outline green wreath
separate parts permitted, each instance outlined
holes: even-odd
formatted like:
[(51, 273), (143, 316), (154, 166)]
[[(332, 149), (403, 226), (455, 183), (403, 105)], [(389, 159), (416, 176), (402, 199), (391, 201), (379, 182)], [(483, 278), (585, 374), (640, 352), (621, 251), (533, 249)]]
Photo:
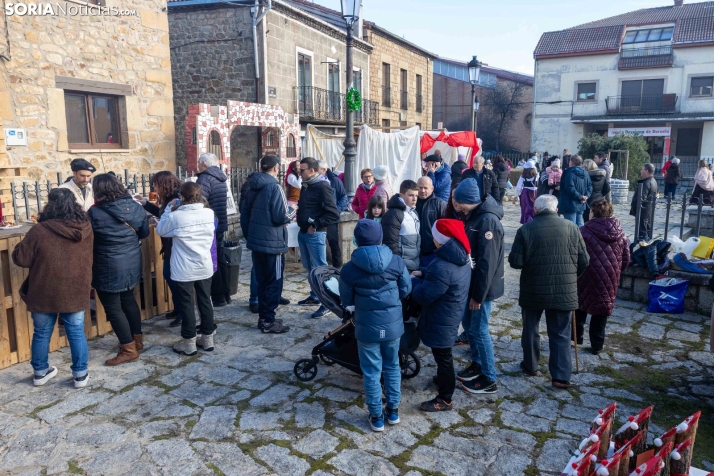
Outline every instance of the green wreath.
[(354, 88), (350, 88), (346, 95), (346, 99), (349, 111), (359, 111), (362, 106), (362, 100), (360, 92)]

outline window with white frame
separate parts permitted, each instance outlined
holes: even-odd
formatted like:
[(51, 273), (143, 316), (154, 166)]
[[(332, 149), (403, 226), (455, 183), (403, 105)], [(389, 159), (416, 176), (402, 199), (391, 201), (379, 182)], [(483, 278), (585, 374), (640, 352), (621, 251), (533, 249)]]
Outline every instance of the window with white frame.
[(692, 97), (712, 97), (713, 93), (714, 81), (714, 76), (709, 76), (705, 77), (691, 78), (690, 95)]

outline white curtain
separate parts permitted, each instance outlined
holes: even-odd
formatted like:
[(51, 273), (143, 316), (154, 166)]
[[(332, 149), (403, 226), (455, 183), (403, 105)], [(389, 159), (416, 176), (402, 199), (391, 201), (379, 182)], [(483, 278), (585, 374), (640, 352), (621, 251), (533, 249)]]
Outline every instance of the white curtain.
[(357, 147), (355, 187), (361, 182), (359, 175), (360, 170), (367, 168), (372, 168), (378, 165), (387, 165), (389, 169), (389, 179), (394, 191), (398, 191), (400, 183), (404, 180), (410, 179), (416, 181), (421, 175), (420, 142), (419, 128), (415, 126), (405, 130), (391, 133), (379, 132), (363, 124), (361, 130)]
[(303, 146), (303, 157), (312, 157), (319, 161), (324, 159), (330, 168), (335, 168), (339, 162), (338, 171), (344, 171), (344, 160), (340, 164), (344, 149), (344, 145), (345, 135), (331, 135), (320, 131), (312, 125), (308, 123)]

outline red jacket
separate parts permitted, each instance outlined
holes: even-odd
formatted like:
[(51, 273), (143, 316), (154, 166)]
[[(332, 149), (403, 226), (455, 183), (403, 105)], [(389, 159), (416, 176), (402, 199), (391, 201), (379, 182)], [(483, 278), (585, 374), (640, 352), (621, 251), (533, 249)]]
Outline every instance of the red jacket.
[(580, 229), (590, 258), (589, 264), (584, 273), (578, 279), (578, 291), (579, 309), (589, 314), (609, 316), (613, 310), (620, 279), (621, 271), (629, 265), (630, 257), (628, 241), (617, 218), (597, 218), (589, 221)]
[(352, 208), (354, 212), (358, 215), (360, 219), (365, 218), (364, 213), (368, 208), (368, 204), (371, 197), (375, 194), (377, 187), (375, 183), (369, 191), (365, 190), (364, 184), (360, 183), (357, 187), (354, 198), (352, 204)]

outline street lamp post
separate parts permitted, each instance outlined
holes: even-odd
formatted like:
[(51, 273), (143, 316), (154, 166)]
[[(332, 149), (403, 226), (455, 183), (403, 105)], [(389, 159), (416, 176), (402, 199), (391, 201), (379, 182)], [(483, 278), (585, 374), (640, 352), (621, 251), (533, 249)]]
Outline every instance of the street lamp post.
[[(355, 193), (355, 178), (356, 172), (355, 167), (356, 147), (356, 143), (354, 139), (354, 119), (353, 112), (346, 106), (346, 135), (344, 143), (345, 170), (344, 181), (346, 193), (350, 201), (353, 197)], [(353, 26), (359, 19), (359, 13), (361, 0), (341, 0), (342, 16), (345, 21), (347, 37), (346, 44), (346, 76), (347, 90), (353, 87)]]
[(472, 116), (471, 125), (472, 131), (476, 132), (476, 113), (478, 110), (479, 104), (478, 99), (476, 95), (476, 86), (478, 82), (482, 63), (477, 60), (477, 56), (473, 56), (472, 60), (467, 64), (469, 72), (469, 76), (470, 82), (472, 86), (472, 102), (474, 109)]
[(475, 133), (477, 129), (477, 113), (479, 109), (480, 103), (478, 96), (474, 95), (473, 114), (473, 122), (472, 129)]

